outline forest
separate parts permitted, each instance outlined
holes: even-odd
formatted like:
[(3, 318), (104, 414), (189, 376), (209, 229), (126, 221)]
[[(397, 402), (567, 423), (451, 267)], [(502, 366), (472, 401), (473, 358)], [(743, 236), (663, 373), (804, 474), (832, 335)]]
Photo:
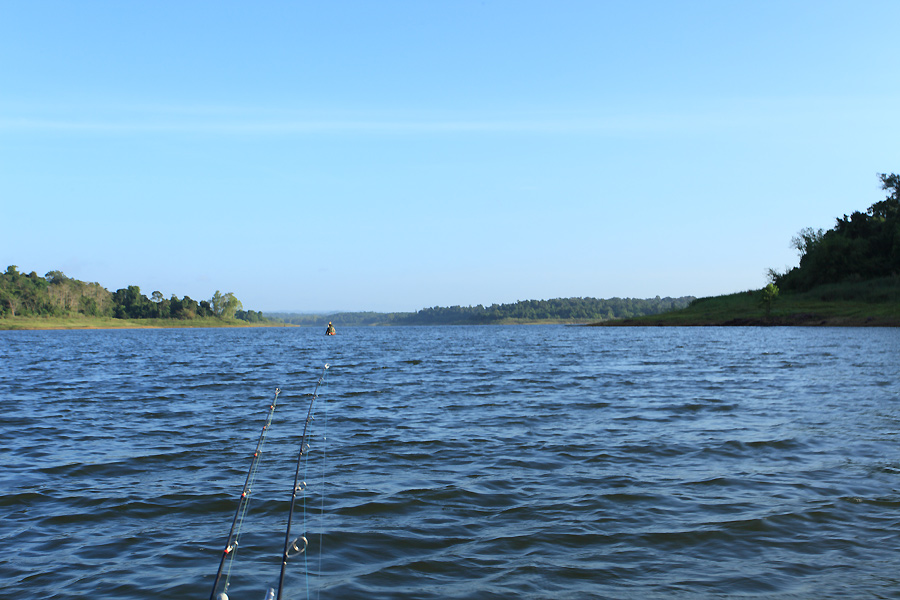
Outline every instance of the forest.
[(866, 212), (857, 211), (837, 219), (834, 227), (828, 231), (805, 228), (792, 240), (792, 245), (801, 255), (799, 266), (782, 273), (770, 271), (772, 281), (784, 292), (804, 292), (820, 285), (858, 282), (900, 276), (900, 176), (893, 174), (878, 174), (883, 190), (887, 191), (886, 198), (871, 205)]
[(607, 299), (587, 298), (562, 298), (547, 300), (528, 300), (505, 304), (440, 307), (425, 308), (415, 312), (386, 313), (368, 312), (343, 312), (326, 315), (302, 315), (287, 313), (267, 313), (267, 317), (302, 326), (318, 326), (330, 320), (337, 325), (438, 325), (491, 324), (546, 321), (579, 322), (629, 318), (657, 314), (686, 307), (693, 301), (695, 297), (665, 298), (658, 297), (650, 299), (618, 298)]
[(70, 278), (60, 271), (50, 271), (42, 277), (33, 271), (29, 274), (20, 273), (17, 266), (11, 264), (0, 276), (0, 318), (21, 316), (56, 317), (70, 316), (79, 314), (90, 317), (110, 317), (120, 319), (175, 319), (182, 320), (209, 317), (257, 322), (266, 320), (260, 311), (244, 311), (241, 303), (231, 292), (223, 294), (218, 290), (210, 300), (196, 301), (187, 296), (180, 298), (174, 295), (167, 299), (158, 291), (154, 291), (149, 298), (143, 294), (138, 286), (132, 285), (112, 293), (97, 283), (88, 283)]

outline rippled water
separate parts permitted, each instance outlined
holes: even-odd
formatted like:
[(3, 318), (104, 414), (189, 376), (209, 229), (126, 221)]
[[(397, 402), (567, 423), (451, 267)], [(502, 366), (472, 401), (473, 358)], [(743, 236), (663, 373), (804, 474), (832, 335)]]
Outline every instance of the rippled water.
[(299, 442), (312, 393), (325, 362), (331, 364), (315, 407), (306, 495), (292, 529), (308, 535), (308, 552), (289, 561), (285, 598), (884, 598), (900, 596), (900, 331), (894, 329), (764, 328), (603, 328), (519, 326), (515, 327), (343, 328), (332, 338), (310, 329), (265, 329), (0, 332), (0, 596), (11, 598), (208, 598), (254, 448), (277, 386), (282, 389), (230, 580), (229, 597), (260, 600), (277, 578)]

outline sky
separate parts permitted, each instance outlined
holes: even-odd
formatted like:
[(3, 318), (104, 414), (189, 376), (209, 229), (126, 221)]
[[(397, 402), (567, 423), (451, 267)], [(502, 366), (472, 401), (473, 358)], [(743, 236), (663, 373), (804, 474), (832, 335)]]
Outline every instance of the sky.
[(831, 229), (836, 219), (885, 198), (876, 174), (900, 171), (899, 1), (830, 1), (376, 0), (329, 2), (0, 1), (0, 264), (43, 275), (52, 270), (114, 290), (136, 284), (144, 292), (208, 300), (216, 290), (233, 293), (248, 310), (310, 312), (349, 310), (386, 312), (570, 297), (710, 296), (762, 288), (769, 268), (783, 271), (799, 262), (789, 240), (804, 227)]

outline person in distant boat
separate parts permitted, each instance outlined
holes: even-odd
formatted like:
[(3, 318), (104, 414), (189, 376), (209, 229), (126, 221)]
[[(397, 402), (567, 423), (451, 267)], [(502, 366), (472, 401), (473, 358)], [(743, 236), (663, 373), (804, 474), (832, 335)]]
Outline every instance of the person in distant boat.
[(326, 331), (326, 335), (335, 335), (335, 329), (331, 322), (329, 322)]

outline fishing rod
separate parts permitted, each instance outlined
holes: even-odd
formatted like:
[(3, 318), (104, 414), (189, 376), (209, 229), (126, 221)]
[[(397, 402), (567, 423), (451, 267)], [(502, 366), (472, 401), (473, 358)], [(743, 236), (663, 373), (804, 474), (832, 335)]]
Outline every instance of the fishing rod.
[[(268, 430), (271, 424), (277, 402), (280, 389), (276, 387), (274, 399), (270, 406), (265, 423), (262, 428), (246, 479), (241, 493), (239, 502), (227, 540), (210, 596), (210, 600), (228, 600), (227, 591), (230, 584), (231, 568), (239, 545), (243, 521), (249, 507), (249, 502), (253, 484), (257, 475), (262, 451)], [(226, 573), (224, 586), (221, 593), (217, 596), (216, 594), (227, 558), (228, 568)]]
[[(244, 485), (211, 592), (210, 600), (230, 600), (227, 593), (230, 583), (231, 570), (239, 544), (244, 519), (247, 513), (253, 484), (258, 473), (261, 456), (267, 433), (271, 425), (279, 394), (281, 390), (276, 388), (275, 397), (270, 407), (258, 441)], [(307, 539), (303, 534), (291, 541), (291, 529), (297, 493), (306, 490), (306, 482), (300, 482), (300, 467), (309, 449), (308, 434), (310, 424), (314, 419), (314, 408), (320, 386), (324, 383), (326, 371), (330, 366), (326, 363), (318, 380), (310, 402), (301, 440), (288, 518), (280, 575), (277, 590), (277, 599), (281, 600), (281, 596), (285, 574), (285, 570), (288, 559), (306, 551)], [(276, 590), (271, 587), (267, 589), (266, 600), (275, 600)], [(221, 592), (217, 593), (224, 573), (224, 581)]]
[[(304, 534), (291, 541), (291, 529), (297, 493), (306, 489), (306, 481), (300, 482), (301, 463), (309, 448), (307, 441), (307, 434), (310, 423), (313, 419), (313, 411), (319, 388), (324, 381), (329, 364), (325, 363), (322, 373), (316, 384), (315, 390), (310, 401), (307, 417), (305, 422), (298, 455), (294, 481), (286, 529), (284, 548), (283, 547), (281, 569), (278, 583), (276, 600), (281, 600), (287, 563), (292, 556), (305, 552), (308, 542)], [(268, 589), (267, 600), (272, 598), (274, 590)], [(298, 546), (298, 542), (302, 542), (302, 547)]]

